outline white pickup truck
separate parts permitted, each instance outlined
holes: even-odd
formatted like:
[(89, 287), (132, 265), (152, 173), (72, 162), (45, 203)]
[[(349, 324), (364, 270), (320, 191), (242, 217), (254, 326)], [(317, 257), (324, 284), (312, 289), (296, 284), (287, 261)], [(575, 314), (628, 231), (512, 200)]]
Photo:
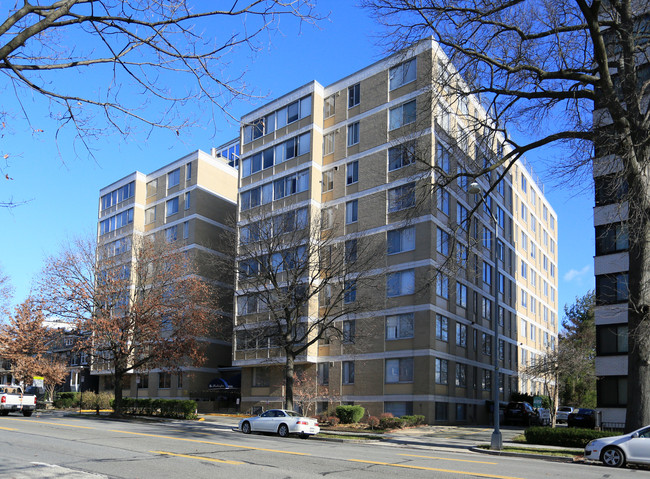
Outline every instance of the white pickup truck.
[(30, 417), (36, 408), (36, 395), (24, 395), (21, 387), (13, 385), (0, 385), (0, 415), (5, 416), (9, 414), (9, 412), (14, 411), (22, 412), (25, 417)]

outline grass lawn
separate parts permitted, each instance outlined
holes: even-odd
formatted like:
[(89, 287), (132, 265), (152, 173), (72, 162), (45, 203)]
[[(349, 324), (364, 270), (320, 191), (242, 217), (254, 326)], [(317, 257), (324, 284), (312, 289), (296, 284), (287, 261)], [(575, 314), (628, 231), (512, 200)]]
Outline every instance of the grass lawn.
[[(511, 452), (533, 454), (548, 456), (565, 457), (571, 457), (580, 456), (584, 453), (582, 449), (548, 449), (527, 447), (521, 446), (522, 447), (512, 446), (503, 446), (502, 451)], [(487, 445), (483, 445), (479, 448), (488, 449), (491, 447)]]

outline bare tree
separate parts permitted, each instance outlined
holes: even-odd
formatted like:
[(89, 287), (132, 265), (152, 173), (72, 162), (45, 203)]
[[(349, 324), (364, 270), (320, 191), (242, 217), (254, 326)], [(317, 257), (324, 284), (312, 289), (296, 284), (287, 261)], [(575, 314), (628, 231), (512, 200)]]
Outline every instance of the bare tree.
[[(650, 114), (647, 101), (648, 69), (647, 2), (627, 0), (559, 2), (484, 2), (472, 0), (362, 0), (363, 4), (387, 27), (386, 43), (392, 49), (398, 50), (430, 35), (441, 45), (463, 82), (445, 81), (449, 86), (459, 85), (455, 93), (461, 98), (479, 98), (487, 115), (468, 115), (486, 139), (498, 133), (505, 141), (504, 153), (469, 174), (479, 176), (502, 166), (507, 170), (528, 151), (559, 143), (568, 152), (557, 168), (571, 179), (590, 172), (592, 167), (600, 174), (610, 173), (605, 190), (618, 197), (626, 212), (629, 235), (629, 346), (627, 430), (635, 429), (650, 422), (650, 249), (650, 229), (648, 225), (650, 206)], [(526, 142), (519, 142), (507, 133), (518, 129), (526, 132)], [(493, 189), (499, 180), (489, 182)]]
[(52, 356), (49, 351), (52, 344), (56, 342), (61, 335), (61, 331), (48, 327), (45, 323), (45, 316), (39, 308), (38, 302), (31, 298), (29, 298), (21, 304), (17, 306), (9, 321), (0, 327), (0, 357), (10, 362), (12, 366), (12, 373), (15, 379), (26, 384), (32, 384), (34, 376), (42, 376), (48, 388), (52, 389), (63, 381), (67, 372), (66, 364), (62, 359)]
[[(43, 96), (50, 101), (53, 116), (61, 126), (72, 124), (83, 138), (101, 133), (104, 129), (92, 120), (95, 114), (103, 115), (107, 123), (123, 135), (131, 132), (128, 119), (177, 132), (193, 123), (183, 112), (187, 106), (200, 102), (225, 113), (232, 99), (250, 95), (241, 72), (233, 72), (228, 65), (229, 57), (241, 47), (256, 51), (269, 39), (264, 35), (278, 29), (282, 17), (293, 17), (310, 23), (317, 20), (309, 0), (255, 0), (223, 2), (216, 8), (209, 4), (187, 0), (164, 2), (156, 0), (64, 0), (34, 4), (24, 1), (6, 9), (6, 18), (0, 18), (0, 71), (5, 75), (7, 91), (15, 92), (18, 100), (27, 92)], [(77, 82), (66, 81), (63, 74), (70, 71), (94, 75), (93, 80), (102, 79), (99, 87), (92, 93)]]
[(13, 288), (10, 281), (10, 278), (4, 274), (2, 268), (0, 268), (0, 318), (9, 315), (9, 302), (12, 296), (13, 292)]
[(237, 323), (235, 329), (235, 343), (238, 351), (249, 349), (272, 350), (276, 360), (284, 361), (285, 408), (294, 408), (294, 388), (296, 360), (318, 345), (319, 340), (350, 339), (350, 331), (345, 328), (343, 321), (354, 318), (356, 313), (363, 310), (364, 301), (356, 292), (373, 281), (372, 268), (377, 258), (375, 241), (368, 237), (351, 238), (344, 242), (338, 239), (332, 224), (318, 218), (310, 222), (307, 207), (274, 214), (270, 212), (258, 211), (250, 214), (242, 213), (237, 259)]
[(95, 369), (106, 369), (114, 377), (115, 413), (121, 414), (122, 378), (141, 369), (159, 368), (177, 370), (182, 366), (200, 364), (205, 358), (205, 344), (201, 341), (218, 328), (218, 318), (209, 305), (210, 291), (205, 281), (197, 275), (191, 258), (162, 239), (135, 238), (131, 250), (117, 255), (109, 248), (95, 245), (93, 240), (75, 240), (56, 257), (49, 258), (39, 283), (44, 310), (60, 319), (69, 321), (76, 330), (90, 333), (87, 341), (78, 341), (77, 346), (88, 354)]

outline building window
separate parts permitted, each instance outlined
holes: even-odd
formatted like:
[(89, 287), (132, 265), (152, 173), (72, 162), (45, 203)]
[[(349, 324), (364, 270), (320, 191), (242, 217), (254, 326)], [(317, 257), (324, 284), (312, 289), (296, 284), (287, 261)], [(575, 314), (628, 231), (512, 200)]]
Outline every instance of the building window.
[(388, 190), (388, 211), (393, 212), (409, 208), (415, 206), (415, 183), (408, 183), (402, 186)]
[(435, 358), (435, 381), (437, 384), (441, 384), (445, 385), (448, 384), (448, 360), (441, 359)]
[(438, 227), (437, 230), (437, 251), (445, 256), (449, 256), (449, 246), (450, 234)]
[(346, 224), (354, 223), (358, 221), (358, 200), (353, 200), (346, 203)]
[(329, 170), (324, 172), (323, 171), (322, 178), (323, 192), (331, 191), (333, 188), (333, 175), (334, 171), (333, 170)]
[(342, 364), (342, 380), (343, 384), (354, 384), (355, 363), (352, 361), (344, 361)]
[(147, 374), (137, 374), (136, 377), (137, 388), (140, 389), (147, 389), (149, 386), (149, 375)]
[(335, 113), (336, 94), (332, 95), (331, 95), (324, 100), (324, 119), (333, 116)]
[(321, 229), (325, 230), (333, 227), (334, 219), (334, 211), (332, 207), (321, 210)]
[(178, 213), (179, 207), (179, 201), (178, 197), (176, 197), (169, 200), (166, 203), (166, 216), (170, 216), (174, 214)]
[[(602, 206), (615, 203), (618, 203), (624, 200), (628, 193), (628, 186), (626, 180), (619, 175), (611, 175), (599, 176), (594, 179), (595, 187), (595, 202), (596, 206)], [(551, 214), (551, 220), (555, 219)]]
[(325, 135), (324, 134), (323, 143), (323, 153), (324, 155), (328, 155), (333, 153), (335, 149), (335, 132), (332, 132)]
[(438, 421), (448, 421), (448, 403), (442, 402), (436, 402), (435, 405), (435, 420)]
[(393, 130), (415, 122), (416, 118), (416, 101), (412, 100), (389, 110), (389, 130)]
[(596, 278), (596, 298), (597, 304), (612, 304), (628, 301), (628, 273), (615, 273), (617, 274), (597, 275)]
[(450, 210), (449, 192), (441, 187), (439, 187), (437, 191), (437, 209), (446, 215), (449, 216)]
[(183, 223), (183, 237), (184, 239), (188, 239), (189, 235), (189, 221), (188, 223), (187, 221)]
[(603, 355), (628, 354), (628, 324), (619, 324), (617, 325), (607, 325), (597, 326), (596, 330), (597, 334), (597, 355)]
[(399, 417), (413, 414), (413, 402), (395, 401), (385, 401), (384, 404), (384, 412), (392, 414), (395, 417)]
[(348, 87), (348, 108), (352, 108), (360, 103), (360, 83), (355, 84), (355, 85)]
[(102, 196), (101, 201), (102, 210), (112, 207), (125, 200), (134, 196), (135, 190), (135, 182), (133, 181), (125, 185)]
[(416, 80), (416, 59), (414, 58), (388, 70), (389, 72), (389, 89), (392, 90)]
[(352, 146), (358, 144), (360, 140), (360, 122), (356, 122), (349, 125), (347, 129), (347, 145)]
[(436, 339), (446, 342), (448, 341), (448, 325), (449, 319), (441, 315), (437, 314), (436, 317)]
[(145, 224), (150, 224), (155, 222), (156, 218), (156, 210), (155, 206), (145, 210)]
[(133, 219), (134, 209), (130, 207), (129, 209), (108, 218), (100, 222), (100, 235), (102, 235), (114, 231), (123, 227), (129, 224), (133, 223)]
[(171, 374), (167, 372), (160, 372), (158, 376), (159, 376), (159, 389), (167, 389), (171, 388)]
[(409, 227), (403, 228), (396, 230), (387, 231), (387, 254), (394, 254), (406, 251), (411, 251), (415, 249), (415, 229), (414, 225)]
[(629, 246), (628, 232), (626, 223), (615, 223), (596, 227), (596, 255), (604, 255), (628, 250)]
[(487, 285), (491, 285), (492, 283), (493, 271), (492, 273), (493, 266), (486, 262), (483, 262), (483, 283)]
[(625, 376), (604, 376), (597, 380), (597, 407), (627, 407), (627, 387), (628, 378)]
[(436, 276), (436, 294), (441, 297), (447, 299), (449, 298), (449, 277), (439, 271)]
[(150, 181), (146, 184), (146, 193), (147, 197), (153, 196), (157, 194), (157, 179)]
[(345, 343), (354, 343), (355, 337), (355, 320), (344, 320), (342, 326), (342, 341)]
[[(450, 173), (450, 157), (449, 152), (440, 142), (436, 142), (436, 166), (446, 173)], [(464, 178), (467, 179), (466, 175)]]
[(180, 181), (180, 168), (178, 168), (168, 173), (167, 178), (167, 188), (171, 188), (179, 185)]
[(491, 307), (492, 303), (490, 299), (483, 297), (482, 300), (482, 306), (481, 310), (482, 314), (482, 318), (488, 321), (491, 321)]
[(404, 314), (396, 315), (386, 317), (386, 339), (391, 340), (408, 338), (412, 338), (414, 334), (414, 317), (413, 313), (408, 313)]
[(186, 192), (185, 195), (185, 210), (188, 210), (191, 206), (191, 194), (190, 192)]
[(411, 164), (415, 161), (415, 142), (408, 142), (388, 149), (388, 170), (393, 171)]
[(173, 226), (165, 229), (165, 233), (167, 242), (172, 243), (170, 242), (175, 242), (177, 239), (177, 225)]
[(317, 375), (318, 385), (329, 385), (329, 362), (324, 362), (322, 363), (318, 363), (317, 368)]
[(484, 368), (483, 372), (481, 385), (482, 389), (488, 391), (492, 389), (492, 372), (489, 370), (485, 370)]
[(459, 282), (456, 282), (456, 304), (463, 308), (467, 308), (467, 286), (466, 286)]
[(414, 268), (393, 273), (387, 274), (387, 297), (393, 297), (412, 294), (415, 292), (415, 283)]
[(458, 225), (459, 226), (466, 231), (468, 230), (469, 224), (468, 209), (459, 203), (457, 205), (457, 216), (456, 220)]
[(387, 359), (385, 363), (386, 369), (386, 375), (385, 379), (386, 383), (413, 382), (413, 358), (400, 358), (398, 359)]
[(190, 180), (192, 176), (192, 163), (187, 163), (186, 166), (186, 180)]
[(252, 387), (268, 387), (270, 383), (269, 380), (269, 369), (266, 367), (254, 367), (253, 370), (253, 374)]
[(346, 164), (346, 184), (349, 185), (358, 182), (359, 168), (358, 161), (354, 161)]
[(467, 326), (463, 324), (460, 323), (456, 323), (456, 345), (462, 347), (466, 347), (467, 343)]
[(482, 333), (482, 338), (481, 336), (482, 342), (482, 353), (487, 356), (491, 356), (492, 354), (492, 337), (486, 333)]
[(345, 240), (345, 259), (346, 263), (354, 263), (357, 259), (357, 254), (358, 250), (357, 239), (350, 240)]
[(466, 380), (467, 372), (466, 370), (467, 368), (465, 364), (456, 363), (456, 374), (455, 383), (456, 387), (460, 387), (465, 388), (466, 386)]
[(345, 281), (344, 288), (344, 303), (350, 303), (356, 301), (357, 288), (356, 287), (356, 281), (352, 280), (347, 280), (349, 281)]

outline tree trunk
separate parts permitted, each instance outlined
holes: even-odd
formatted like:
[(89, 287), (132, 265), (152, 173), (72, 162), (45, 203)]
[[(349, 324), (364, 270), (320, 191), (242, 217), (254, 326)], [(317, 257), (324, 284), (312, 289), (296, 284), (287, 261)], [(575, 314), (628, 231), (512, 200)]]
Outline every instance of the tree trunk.
[(295, 358), (293, 354), (286, 350), (285, 377), (285, 409), (289, 410), (293, 410), (294, 406), (294, 368)]
[(630, 432), (650, 423), (650, 230), (648, 230), (648, 215), (650, 211), (650, 182), (647, 174), (627, 175), (629, 190), (629, 214), (628, 225), (630, 233), (628, 287), (629, 294), (628, 309), (628, 368), (626, 432)]
[(122, 416), (122, 382), (124, 374), (123, 370), (116, 367), (114, 371), (114, 400), (113, 415), (117, 417)]

